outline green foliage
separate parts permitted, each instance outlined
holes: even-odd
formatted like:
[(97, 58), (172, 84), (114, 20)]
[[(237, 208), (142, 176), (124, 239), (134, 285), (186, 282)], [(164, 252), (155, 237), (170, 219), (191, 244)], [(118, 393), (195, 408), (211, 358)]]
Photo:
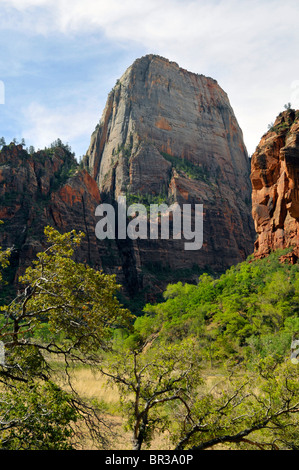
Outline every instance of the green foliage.
[(132, 433), (133, 449), (138, 449), (151, 442), (154, 433), (168, 432), (175, 449), (208, 449), (220, 444), (233, 449), (299, 449), (297, 416), (299, 409), (298, 365), (291, 363), (290, 356), (292, 338), (299, 334), (299, 266), (281, 262), (280, 258), (285, 252), (279, 251), (262, 260), (255, 260), (251, 257), (245, 262), (233, 267), (217, 279), (208, 274), (200, 275), (197, 286), (181, 282), (169, 284), (163, 296), (165, 301), (153, 305), (148, 303), (144, 308), (143, 315), (136, 318), (133, 332), (118, 330), (114, 338), (114, 352), (106, 360), (104, 374), (118, 387), (121, 398), (121, 408), (127, 419), (127, 427)]
[[(15, 293), (12, 285), (12, 281), (14, 276), (14, 270), (11, 265), (10, 261), (11, 255), (11, 249), (3, 250), (0, 245), (0, 307), (4, 303), (8, 301), (13, 298)], [(0, 220), (0, 230), (2, 230), (3, 225), (3, 221)]]
[[(114, 339), (114, 352), (107, 356), (102, 371), (119, 390), (123, 414), (127, 419), (127, 429), (132, 431), (133, 449), (140, 450), (143, 445), (149, 445), (155, 433), (168, 432), (175, 449), (180, 450), (192, 449), (199, 450), (212, 448), (219, 443), (233, 449), (299, 449), (297, 415), (299, 411), (299, 396), (298, 365), (292, 364), (286, 352), (290, 350), (291, 339), (294, 331), (298, 331), (298, 317), (289, 313), (285, 303), (287, 298), (296, 306), (298, 267), (279, 264), (279, 254), (274, 254), (267, 260), (246, 262), (233, 268), (217, 280), (207, 275), (202, 275), (197, 286), (180, 283), (169, 285), (164, 294), (165, 302), (146, 306), (145, 315), (136, 319), (133, 332), (119, 330)], [(254, 336), (251, 328), (252, 318), (256, 319), (261, 332), (257, 329)], [(279, 305), (278, 314), (267, 311), (269, 306)], [(251, 313), (247, 306), (253, 295), (255, 307)], [(267, 298), (258, 299), (256, 292), (263, 292)], [(212, 358), (214, 363), (211, 369), (208, 361)], [(258, 313), (259, 309), (266, 309), (266, 313)], [(245, 361), (247, 353), (250, 361)]]
[(219, 380), (209, 393), (199, 394), (190, 405), (188, 419), (182, 419), (183, 415), (181, 409), (175, 410), (174, 420), (178, 422), (177, 430), (172, 432), (172, 441), (176, 443), (176, 449), (185, 449), (202, 450), (210, 448), (218, 444), (228, 444), (230, 448), (239, 450), (252, 449), (270, 450), (287, 449), (298, 450), (299, 443), (297, 430), (298, 426), (297, 420), (299, 391), (298, 368), (290, 363), (279, 365), (272, 357), (259, 362), (255, 371), (250, 373), (243, 370), (235, 371), (230, 371)]
[[(3, 276), (1, 270), (7, 268), (9, 265), (9, 259), (11, 252), (9, 249), (5, 250), (4, 251), (0, 245), (0, 284), (3, 279)], [(0, 225), (4, 224), (2, 223), (4, 222), (0, 220)]]
[[(46, 320), (53, 335), (58, 335), (63, 332), (66, 344), (71, 344), (78, 350), (90, 352), (100, 347), (111, 336), (111, 327), (115, 324), (124, 324), (129, 317), (129, 311), (120, 307), (115, 295), (120, 286), (116, 284), (115, 277), (106, 275), (83, 264), (77, 263), (72, 259), (75, 249), (80, 243), (84, 233), (78, 234), (74, 231), (62, 235), (51, 227), (45, 227), (45, 233), (49, 246), (47, 250), (38, 254), (36, 259), (20, 279), (25, 288), (23, 294), (19, 296), (8, 306), (2, 308), (6, 321), (6, 338), (18, 336), (18, 341), (22, 344), (32, 332), (37, 333)], [(17, 333), (15, 326), (17, 320), (18, 328)]]
[[(5, 345), (5, 362), (0, 365), (0, 373), (2, 400), (8, 407), (0, 410), (0, 442), (3, 448), (26, 448), (39, 449), (66, 448), (71, 429), (70, 424), (79, 411), (80, 416), (87, 417), (88, 425), (97, 426), (92, 420), (92, 411), (87, 411), (85, 400), (77, 397), (72, 386), (71, 399), (55, 388), (48, 388), (50, 381), (55, 382), (59, 374), (66, 374), (70, 381), (68, 370), (72, 362), (88, 363), (103, 348), (107, 348), (112, 337), (114, 328), (130, 326), (131, 314), (117, 302), (116, 293), (120, 286), (116, 282), (114, 276), (106, 275), (87, 266), (74, 261), (74, 251), (81, 241), (83, 233), (70, 232), (62, 234), (50, 227), (45, 227), (45, 234), (49, 245), (47, 249), (39, 254), (20, 279), (23, 286), (14, 300), (0, 308), (0, 339)], [(0, 252), (2, 265), (7, 264), (6, 256)], [(26, 386), (28, 393), (28, 399), (24, 400)], [(59, 365), (55, 367), (57, 360)]]
[(55, 159), (62, 160), (62, 165), (59, 166), (59, 168), (55, 174), (55, 178), (52, 182), (51, 186), (52, 190), (56, 190), (66, 182), (68, 178), (72, 177), (78, 169), (78, 164), (75, 158), (75, 154), (72, 152), (71, 148), (68, 144), (64, 144), (60, 139), (58, 139), (52, 143), (49, 148), (46, 148), (37, 152), (33, 153), (33, 158), (37, 160), (42, 162), (49, 157), (52, 161)]
[(192, 179), (207, 181), (209, 180), (209, 175), (207, 171), (201, 167), (194, 164), (187, 160), (180, 157), (177, 157), (164, 152), (160, 152), (162, 156), (172, 164), (172, 165), (179, 173), (182, 172), (187, 176)]
[(0, 392), (1, 409), (0, 430), (0, 449), (5, 450), (71, 450), (73, 447), (70, 441), (73, 431), (72, 427), (79, 417), (78, 413), (71, 405), (71, 396), (62, 390), (52, 382), (48, 382), (42, 385), (35, 383), (19, 384), (17, 388), (13, 387), (5, 391)]
[(277, 252), (262, 260), (250, 260), (233, 267), (217, 280), (206, 274), (200, 276), (197, 286), (179, 283), (169, 285), (164, 294), (165, 301), (155, 305), (145, 305), (144, 315), (136, 321), (135, 326), (138, 332), (158, 332), (165, 342), (174, 342), (189, 336), (197, 338), (198, 348), (207, 359), (212, 357), (216, 362), (230, 357), (252, 359), (258, 354), (265, 355), (279, 353), (281, 358), (289, 354), (291, 335), (299, 332), (298, 325), (299, 297), (299, 265), (282, 264), (279, 260), (281, 252)]
[(151, 204), (156, 204), (158, 205), (168, 203), (168, 195), (165, 189), (163, 192), (162, 190), (159, 194), (143, 193), (130, 193), (128, 190), (126, 193), (126, 198), (127, 206), (129, 206), (133, 204), (141, 204), (145, 206), (148, 212)]
[[(119, 406), (126, 419), (126, 428), (132, 432), (133, 449), (138, 450), (151, 443), (155, 433), (168, 432), (175, 449), (207, 449), (219, 444), (235, 449), (299, 449), (298, 428), (299, 395), (298, 366), (289, 360), (291, 340), (299, 334), (299, 264), (281, 263), (280, 258), (284, 252), (278, 251), (261, 260), (250, 259), (231, 268), (217, 279), (207, 273), (200, 276), (196, 285), (181, 282), (169, 284), (163, 295), (164, 301), (154, 305), (148, 304), (132, 326), (132, 315), (118, 303), (116, 296), (119, 287), (113, 278), (74, 261), (74, 251), (84, 235), (74, 231), (62, 235), (50, 226), (44, 230), (50, 246), (40, 253), (21, 279), (24, 288), (14, 300), (0, 309), (0, 340), (5, 343), (5, 364), (0, 366), (1, 389), (0, 430), (0, 448), (5, 449), (72, 449), (74, 426), (86, 412), (89, 420), (94, 405), (101, 413), (105, 411), (104, 403), (84, 405), (84, 400), (74, 394), (74, 388), (68, 395), (55, 384), (58, 370), (63, 376), (64, 368), (70, 381), (69, 367), (72, 362), (95, 365), (118, 390), (120, 398)], [(0, 250), (0, 266), (8, 267), (9, 253)]]
[(136, 333), (126, 338), (121, 347), (115, 349), (106, 359), (101, 370), (108, 379), (108, 384), (116, 385), (119, 391), (121, 408), (126, 420), (126, 428), (132, 432), (132, 442), (134, 450), (140, 450), (143, 444), (149, 446), (155, 432), (162, 432), (170, 426), (168, 404), (183, 403), (187, 408), (188, 397), (201, 381), (198, 364), (198, 357), (194, 354), (192, 341), (187, 339), (179, 344), (155, 347), (151, 347), (155, 340), (154, 336), (144, 342), (141, 336)]

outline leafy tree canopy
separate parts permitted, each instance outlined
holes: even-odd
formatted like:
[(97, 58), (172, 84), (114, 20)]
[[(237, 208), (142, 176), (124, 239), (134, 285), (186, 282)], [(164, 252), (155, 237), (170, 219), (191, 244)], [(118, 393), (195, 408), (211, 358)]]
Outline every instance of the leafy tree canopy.
[[(64, 368), (69, 381), (68, 370), (72, 361), (86, 364), (103, 348), (108, 348), (114, 328), (128, 326), (131, 320), (130, 312), (120, 305), (116, 297), (119, 286), (113, 276), (106, 275), (74, 260), (74, 251), (85, 234), (73, 232), (62, 234), (50, 227), (46, 227), (45, 232), (49, 246), (45, 251), (39, 253), (20, 281), (23, 286), (14, 300), (0, 309), (0, 338), (5, 350), (5, 360), (0, 366), (1, 397), (2, 405), (0, 415), (0, 442), (3, 448), (24, 448), (21, 442), (27, 436), (25, 445), (33, 449), (42, 448), (63, 448), (66, 444), (66, 440), (63, 436), (70, 436), (75, 418), (86, 416), (92, 432), (97, 434), (99, 419), (95, 412), (78, 396), (72, 387), (70, 394), (65, 394), (56, 383)], [(2, 266), (8, 264), (8, 254), (0, 252)]]
[(165, 301), (155, 305), (146, 305), (143, 316), (136, 319), (135, 328), (142, 336), (159, 331), (165, 341), (178, 341), (187, 336), (196, 337), (202, 354), (218, 362), (233, 357), (237, 359), (254, 358), (257, 353), (264, 355), (280, 353), (282, 358), (289, 353), (292, 336), (298, 334), (299, 288), (299, 264), (280, 263), (281, 252), (276, 252), (261, 260), (250, 259), (231, 268), (217, 280), (206, 274), (199, 277), (198, 285), (192, 285), (179, 283), (168, 286), (164, 294)]

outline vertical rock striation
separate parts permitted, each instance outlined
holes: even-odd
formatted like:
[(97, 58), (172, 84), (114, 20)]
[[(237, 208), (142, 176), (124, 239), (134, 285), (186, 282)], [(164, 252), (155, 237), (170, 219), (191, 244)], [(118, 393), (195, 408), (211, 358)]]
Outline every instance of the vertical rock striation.
[(80, 170), (72, 154), (62, 148), (58, 148), (47, 151), (40, 151), (30, 155), (19, 145), (4, 146), (0, 153), (0, 218), (5, 223), (1, 225), (0, 236), (0, 245), (4, 248), (12, 248), (12, 254), (10, 261), (10, 281), (17, 283), (18, 275), (23, 273), (25, 268), (30, 265), (37, 252), (45, 248), (44, 229), (45, 225), (52, 225), (62, 233), (74, 229), (85, 232), (85, 236), (78, 258), (79, 261), (91, 264), (97, 268), (101, 268), (101, 259), (97, 242), (94, 232), (94, 227), (96, 222), (94, 214), (95, 208), (100, 202), (99, 190), (95, 182), (86, 170)]
[(182, 242), (161, 240), (152, 242), (142, 240), (134, 243), (135, 257), (138, 261), (140, 269), (150, 263), (157, 263), (170, 266), (172, 270), (190, 268), (194, 265), (219, 272), (243, 260), (253, 251), (254, 233), (251, 211), (250, 165), (242, 134), (226, 94), (213, 79), (186, 71), (176, 64), (156, 55), (149, 55), (137, 60), (126, 71), (109, 94), (102, 117), (93, 134), (84, 163), (98, 184), (102, 199), (114, 201), (121, 195), (140, 195), (140, 201), (154, 201), (156, 197), (164, 198), (165, 202), (176, 201), (180, 204), (187, 203), (202, 203), (204, 207), (204, 239), (203, 248), (197, 252), (184, 251)]
[(294, 256), (298, 256), (299, 252), (299, 113), (291, 109), (280, 113), (271, 129), (263, 136), (252, 158), (251, 172), (252, 190), (252, 214), (257, 234), (254, 253), (256, 257), (264, 257), (274, 250), (294, 247)]
[[(75, 229), (87, 234), (76, 259), (110, 274), (116, 274), (118, 282), (124, 286), (124, 293), (131, 298), (139, 294), (143, 302), (156, 299), (169, 282), (183, 281), (194, 282), (202, 271), (220, 273), (243, 260), (253, 251), (254, 231), (251, 210), (250, 166), (242, 135), (227, 96), (215, 80), (186, 71), (176, 64), (158, 56), (149, 55), (135, 61), (119, 80), (109, 95), (102, 117), (91, 137), (90, 145), (84, 160), (84, 170), (80, 169), (72, 154), (63, 146), (43, 150), (30, 155), (20, 146), (4, 146), (0, 153), (0, 217), (4, 222), (0, 229), (0, 246), (13, 248), (10, 273), (14, 280), (30, 264), (36, 253), (44, 247), (43, 229), (45, 225), (51, 225), (63, 232)], [(95, 234), (97, 219), (95, 209), (102, 202), (110, 202), (117, 208), (117, 197), (126, 194), (128, 204), (139, 201), (148, 207), (150, 203), (204, 204), (203, 247), (196, 251), (184, 250), (185, 239), (132, 239), (98, 240)]]

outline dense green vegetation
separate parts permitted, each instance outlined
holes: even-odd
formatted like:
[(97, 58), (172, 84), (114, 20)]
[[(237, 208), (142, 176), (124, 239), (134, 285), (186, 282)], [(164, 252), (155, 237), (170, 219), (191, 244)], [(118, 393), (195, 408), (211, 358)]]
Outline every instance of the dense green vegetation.
[[(72, 378), (73, 367), (85, 367), (102, 374), (108, 385), (117, 389), (119, 398), (118, 408), (131, 435), (132, 449), (139, 450), (151, 445), (154, 436), (166, 432), (174, 449), (209, 449), (218, 444), (237, 449), (299, 449), (298, 423), (299, 399), (298, 362), (290, 360), (291, 344), (299, 331), (299, 264), (281, 263), (280, 258), (284, 252), (277, 252), (262, 260), (250, 259), (230, 269), (217, 279), (208, 274), (202, 274), (195, 285), (180, 282), (168, 285), (162, 302), (146, 305), (141, 315), (134, 318), (116, 299), (118, 287), (113, 276), (105, 275), (73, 260), (73, 254), (83, 235), (74, 231), (63, 235), (49, 227), (45, 230), (50, 246), (45, 252), (40, 253), (21, 279), (24, 286), (15, 299), (0, 309), (0, 339), (5, 347), (5, 361), (0, 364), (0, 399), (4, 405), (0, 410), (0, 449), (77, 449), (86, 429), (99, 448), (113, 446), (113, 439), (107, 442), (103, 432), (108, 407), (95, 401), (88, 401), (77, 393)], [(0, 250), (0, 264), (7, 270), (9, 254)], [(66, 391), (61, 385), (63, 376), (68, 386)]]
[(200, 355), (215, 364), (231, 357), (238, 361), (247, 359), (252, 360), (258, 356), (265, 357), (270, 355), (283, 359), (289, 354), (292, 337), (299, 331), (299, 264), (280, 263), (280, 258), (283, 252), (274, 252), (267, 258), (260, 260), (251, 259), (231, 268), (217, 280), (207, 274), (200, 275), (198, 285), (178, 283), (169, 285), (164, 294), (165, 301), (154, 305), (147, 304), (144, 310), (144, 315), (136, 320), (135, 328), (142, 337), (159, 332), (159, 336), (166, 342), (175, 342), (187, 337), (195, 337)]
[[(72, 388), (68, 393), (57, 383), (62, 380), (68, 382), (69, 370), (72, 363), (87, 363), (89, 358), (107, 345), (111, 336), (113, 326), (127, 325), (131, 317), (130, 313), (119, 304), (115, 295), (119, 288), (113, 276), (106, 275), (72, 259), (74, 251), (84, 235), (75, 231), (62, 235), (50, 227), (46, 227), (45, 232), (49, 245), (47, 249), (39, 254), (20, 280), (22, 286), (14, 300), (0, 307), (0, 340), (5, 352), (5, 358), (1, 357), (0, 366), (0, 449), (13, 450), (35, 450), (56, 449), (61, 450), (74, 448), (69, 436), (74, 436), (74, 428), (77, 420), (85, 422), (84, 427), (97, 436), (97, 440), (101, 442), (101, 433), (98, 429), (99, 421), (98, 410), (92, 408)], [(4, 251), (0, 249), (0, 267), (6, 269), (9, 262), (9, 250)]]
[(128, 191), (127, 190), (126, 197), (127, 206), (129, 206), (133, 204), (140, 204), (144, 205), (148, 213), (151, 204), (157, 204), (157, 205), (170, 203), (169, 202), (169, 200), (168, 195), (166, 189), (165, 190), (160, 192), (160, 194), (142, 193), (134, 193), (134, 194)]
[[(164, 302), (146, 305), (142, 314), (135, 320), (133, 333), (116, 330), (114, 344), (115, 350), (107, 364), (105, 373), (113, 383), (118, 386), (129, 428), (132, 432), (133, 448), (140, 449), (142, 445), (151, 442), (153, 431), (168, 429), (171, 434), (171, 439), (177, 449), (193, 448), (204, 449), (219, 443), (229, 443), (230, 448), (286, 448), (298, 449), (298, 420), (291, 414), (299, 412), (298, 363), (292, 364), (290, 357), (292, 340), (299, 335), (299, 264), (281, 263), (280, 258), (287, 250), (273, 253), (267, 258), (260, 260), (250, 259), (230, 269), (218, 279), (206, 274), (201, 275), (197, 285), (178, 283), (169, 285), (164, 294)], [(203, 377), (218, 377), (215, 384), (208, 390)], [(272, 431), (264, 431), (270, 422)], [(289, 406), (291, 402), (294, 406), (291, 413)]]

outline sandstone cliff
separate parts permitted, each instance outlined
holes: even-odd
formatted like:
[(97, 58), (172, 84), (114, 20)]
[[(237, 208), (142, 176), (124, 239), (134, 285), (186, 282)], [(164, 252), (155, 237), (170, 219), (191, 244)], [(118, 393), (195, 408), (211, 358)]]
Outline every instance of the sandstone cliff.
[(46, 151), (40, 151), (30, 156), (20, 145), (16, 146), (12, 144), (3, 148), (0, 153), (0, 218), (5, 223), (1, 225), (0, 240), (0, 246), (12, 248), (10, 274), (14, 277), (10, 281), (17, 280), (19, 274), (30, 264), (36, 253), (44, 248), (44, 227), (49, 224), (54, 226), (62, 232), (75, 229), (84, 231), (88, 235), (84, 240), (80, 254), (80, 260), (84, 262), (92, 262), (96, 265), (100, 264), (96, 239), (93, 239), (95, 218), (94, 210), (100, 199), (98, 187), (86, 170), (79, 170), (78, 165), (73, 156), (63, 148), (57, 148)]
[[(0, 153), (0, 218), (5, 222), (0, 227), (0, 246), (13, 248), (10, 273), (12, 282), (30, 264), (35, 255), (44, 245), (43, 230), (45, 225), (51, 225), (63, 232), (74, 229), (85, 232), (86, 236), (76, 259), (106, 272), (116, 274), (118, 282), (124, 286), (124, 293), (131, 298), (139, 294), (142, 300), (150, 301), (163, 291), (169, 282), (195, 281), (203, 270), (221, 274), (229, 267), (243, 260), (253, 251), (254, 231), (251, 210), (250, 166), (242, 135), (226, 94), (213, 79), (191, 73), (161, 57), (150, 55), (137, 60), (123, 75), (109, 94), (102, 118), (92, 135), (82, 170), (70, 152), (63, 147), (52, 148), (29, 155), (21, 146), (5, 146)], [(100, 241), (95, 236), (96, 221), (95, 210), (101, 201), (115, 203), (119, 195), (126, 195), (128, 203), (139, 201), (147, 205), (152, 202), (203, 204), (204, 210), (203, 230), (204, 234), (203, 247), (197, 251), (185, 251), (184, 240), (117, 239)]]
[(196, 266), (220, 272), (244, 259), (253, 252), (254, 232), (251, 214), (250, 164), (239, 126), (226, 94), (213, 79), (186, 71), (174, 63), (156, 55), (149, 55), (135, 61), (122, 76), (110, 93), (101, 119), (93, 134), (85, 160), (86, 167), (97, 182), (103, 200), (116, 200), (119, 195), (139, 195), (141, 201), (153, 201), (159, 196), (167, 202), (176, 200), (179, 204), (188, 203), (202, 203), (204, 207), (204, 239), (203, 248), (197, 252), (185, 252), (181, 242), (156, 241), (155, 243), (141, 240), (134, 242), (134, 251), (140, 270), (145, 266), (158, 264), (168, 266), (173, 270)]
[[(5, 270), (5, 278), (8, 282), (8, 287), (1, 286), (0, 295), (0, 300), (14, 294), (14, 290), (18, 285), (18, 278), (31, 263), (37, 253), (45, 248), (44, 227), (49, 224), (62, 233), (73, 229), (84, 232), (85, 236), (76, 255), (76, 261), (87, 263), (96, 269), (100, 269), (109, 274), (115, 274), (119, 283), (123, 285), (125, 295), (132, 296), (142, 290), (142, 279), (137, 271), (137, 265), (131, 245), (130, 240), (117, 242), (112, 240), (101, 242), (96, 238), (95, 231), (96, 222), (95, 209), (101, 202), (99, 189), (95, 181), (85, 169), (81, 169), (71, 152), (62, 147), (57, 147), (43, 150), (30, 155), (19, 145), (12, 144), (3, 147), (0, 153), (0, 218), (4, 223), (0, 228), (0, 247), (12, 249), (9, 269)], [(150, 294), (158, 291), (154, 284), (149, 290)]]
[(251, 170), (252, 192), (252, 213), (257, 234), (254, 253), (256, 257), (262, 257), (267, 255), (273, 250), (281, 249), (294, 246), (294, 256), (298, 256), (299, 252), (299, 134), (299, 112), (289, 109), (279, 114), (273, 126), (262, 138), (252, 158)]

